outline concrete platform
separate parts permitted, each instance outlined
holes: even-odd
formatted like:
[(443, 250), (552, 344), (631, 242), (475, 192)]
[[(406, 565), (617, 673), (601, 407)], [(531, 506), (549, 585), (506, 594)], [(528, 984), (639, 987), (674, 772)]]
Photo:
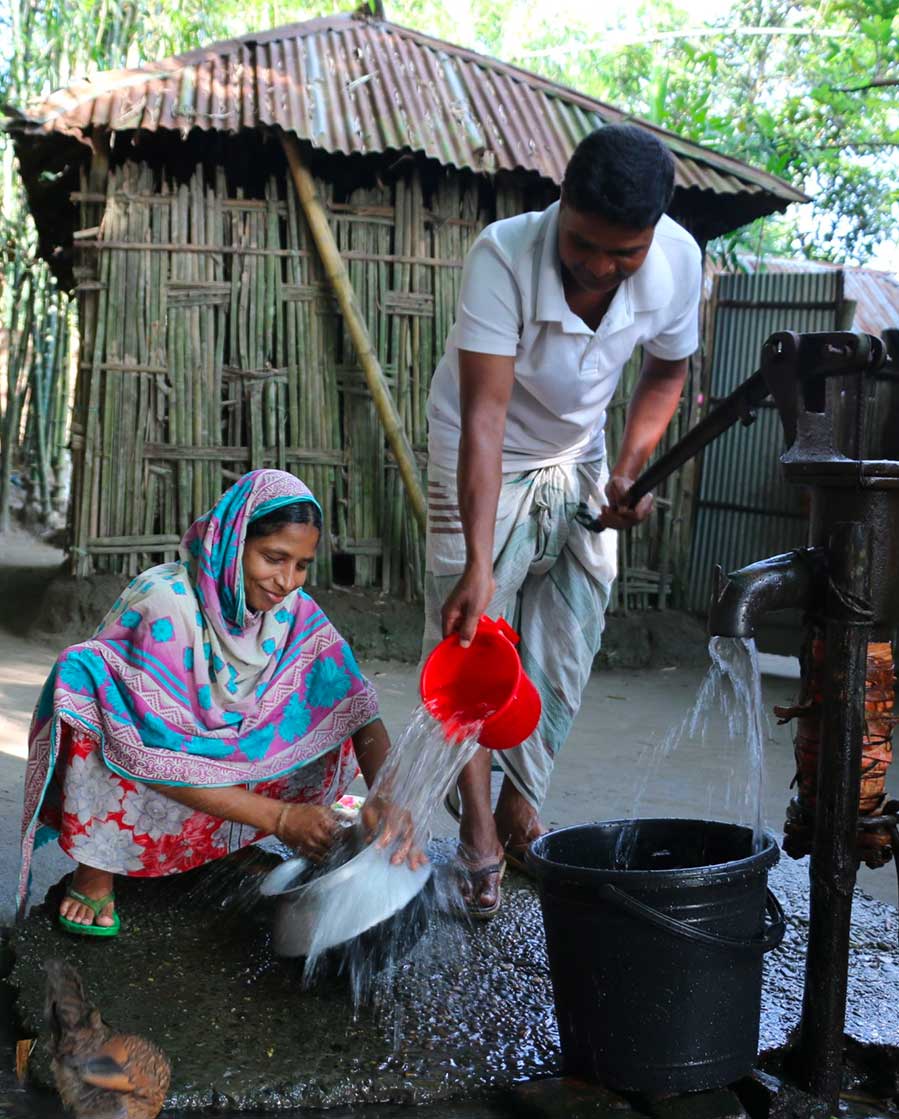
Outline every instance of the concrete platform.
[[(403, 961), (374, 1004), (354, 1012), (345, 976), (332, 976), (304, 991), (297, 962), (276, 959), (271, 952), (265, 911), (235, 904), (247, 896), (245, 879), (212, 868), (170, 880), (122, 882), (118, 895), (125, 931), (114, 941), (79, 940), (61, 932), (51, 919), (57, 901), (35, 908), (14, 941), (17, 957), (11, 979), (19, 989), (18, 1010), (26, 1037), (42, 1034), (43, 960), (59, 954), (77, 966), (105, 1018), (119, 1028), (149, 1036), (169, 1053), (173, 1063), (171, 1105), (185, 1109), (273, 1110), (379, 1104), (422, 1104), (468, 1097), (560, 1073), (561, 1063), (541, 917), (535, 891), (522, 876), (508, 874), (500, 916), (483, 926), (437, 921)], [(860, 896), (856, 901), (847, 1032), (858, 1057), (870, 1049), (883, 1077), (899, 1052), (899, 1021), (888, 1012), (899, 986), (896, 951), (899, 917), (893, 908)], [(805, 867), (783, 859), (770, 882), (786, 908), (789, 929), (783, 946), (767, 959), (761, 1028), (762, 1064), (787, 1043), (800, 1013), (807, 915)], [(35, 1084), (49, 1085), (47, 1054), (40, 1043), (31, 1062)]]
[[(173, 1059), (171, 1106), (186, 1109), (270, 1110), (386, 1103), (418, 1104), (474, 1095), (480, 1091), (558, 1072), (557, 1039), (546, 955), (535, 896), (522, 878), (510, 877), (501, 914), (492, 922), (467, 928), (438, 922), (404, 960), (376, 1003), (355, 1013), (345, 977), (333, 976), (304, 991), (298, 963), (273, 957), (264, 915), (251, 909), (222, 910), (222, 897), (239, 897), (244, 889), (239, 877), (226, 879), (213, 868), (173, 879), (122, 882), (117, 897), (125, 928), (116, 940), (101, 942), (67, 936), (49, 918), (55, 907), (36, 906), (15, 939), (16, 961), (10, 981), (20, 990), (18, 1009), (27, 1036), (36, 1036), (43, 1030), (43, 959), (59, 954), (77, 966), (106, 1020), (156, 1040)], [(44, 1046), (37, 1046), (31, 1068), (35, 1083), (46, 1086), (51, 1081)]]

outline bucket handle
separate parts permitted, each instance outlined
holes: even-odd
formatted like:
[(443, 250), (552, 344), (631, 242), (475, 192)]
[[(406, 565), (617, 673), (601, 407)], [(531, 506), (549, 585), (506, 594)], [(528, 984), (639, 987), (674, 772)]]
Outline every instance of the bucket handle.
[(785, 916), (782, 906), (770, 889), (766, 889), (766, 929), (761, 937), (748, 939), (732, 938), (710, 933), (679, 920), (648, 905), (610, 883), (605, 883), (598, 890), (601, 897), (634, 916), (645, 919), (656, 926), (686, 939), (712, 947), (728, 948), (738, 950), (753, 950), (766, 953), (780, 946), (785, 934)]

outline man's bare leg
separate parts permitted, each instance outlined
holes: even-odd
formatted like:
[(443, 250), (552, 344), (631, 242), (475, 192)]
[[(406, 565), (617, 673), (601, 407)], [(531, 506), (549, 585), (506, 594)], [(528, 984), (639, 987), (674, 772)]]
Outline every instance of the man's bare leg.
[(495, 832), (502, 847), (511, 849), (513, 853), (518, 854), (534, 839), (545, 833), (546, 829), (542, 825), (537, 809), (522, 795), (506, 775), (503, 781), (494, 815)]
[[(460, 840), (466, 866), (472, 871), (501, 862), (503, 855), (503, 846), (498, 837), (491, 802), (491, 752), (485, 749), (480, 749), (462, 771), (458, 784), (462, 805), (460, 828)], [(469, 899), (479, 908), (488, 909), (495, 905), (500, 887), (499, 873), (480, 876), (477, 895)]]

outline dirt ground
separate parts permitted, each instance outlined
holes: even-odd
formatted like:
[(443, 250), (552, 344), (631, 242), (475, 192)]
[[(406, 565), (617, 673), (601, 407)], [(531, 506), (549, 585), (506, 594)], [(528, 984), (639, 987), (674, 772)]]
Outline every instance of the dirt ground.
[[(6, 581), (6, 601), (16, 605), (0, 609), (0, 623), (15, 632), (60, 647), (79, 641), (96, 626), (127, 582), (127, 577), (100, 573), (86, 578), (73, 578), (48, 560), (60, 554), (48, 548), (46, 567), (0, 566), (0, 585)], [(374, 590), (342, 587), (311, 588), (310, 593), (353, 647), (359, 659), (371, 658), (418, 664), (423, 619), (422, 604), (400, 600)], [(699, 667), (707, 662), (707, 638), (703, 622), (689, 615), (671, 610), (607, 616), (601, 649), (595, 667), (628, 668)]]

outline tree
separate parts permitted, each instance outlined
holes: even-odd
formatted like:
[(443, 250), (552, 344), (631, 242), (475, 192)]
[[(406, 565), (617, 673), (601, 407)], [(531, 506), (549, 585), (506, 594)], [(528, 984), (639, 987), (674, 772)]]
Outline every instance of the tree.
[[(46, 523), (53, 511), (64, 512), (69, 401), (76, 332), (70, 303), (36, 253), (37, 240), (15, 164), (10, 136), (0, 133), (0, 446), (0, 532), (8, 528), (14, 472), (21, 469), (30, 490), (29, 499)], [(0, 17), (0, 41), (10, 44), (10, 54), (0, 61), (0, 102), (9, 114), (78, 76), (87, 76), (100, 69), (120, 67), (180, 51), (212, 36), (214, 29), (198, 0), (186, 0), (170, 8), (160, 0), (138, 0), (119, 5), (88, 0), (13, 0)]]
[[(568, 35), (562, 44), (549, 26), (515, 60), (703, 144), (783, 177), (814, 195), (815, 205), (787, 220), (768, 220), (760, 237), (769, 246), (826, 259), (863, 261), (880, 242), (893, 236), (899, 203), (896, 181), (899, 164), (899, 0), (735, 0), (729, 11), (704, 27), (691, 26), (684, 12), (668, 0), (645, 3), (597, 36)], [(761, 234), (755, 229), (744, 231), (743, 240), (754, 244)]]

